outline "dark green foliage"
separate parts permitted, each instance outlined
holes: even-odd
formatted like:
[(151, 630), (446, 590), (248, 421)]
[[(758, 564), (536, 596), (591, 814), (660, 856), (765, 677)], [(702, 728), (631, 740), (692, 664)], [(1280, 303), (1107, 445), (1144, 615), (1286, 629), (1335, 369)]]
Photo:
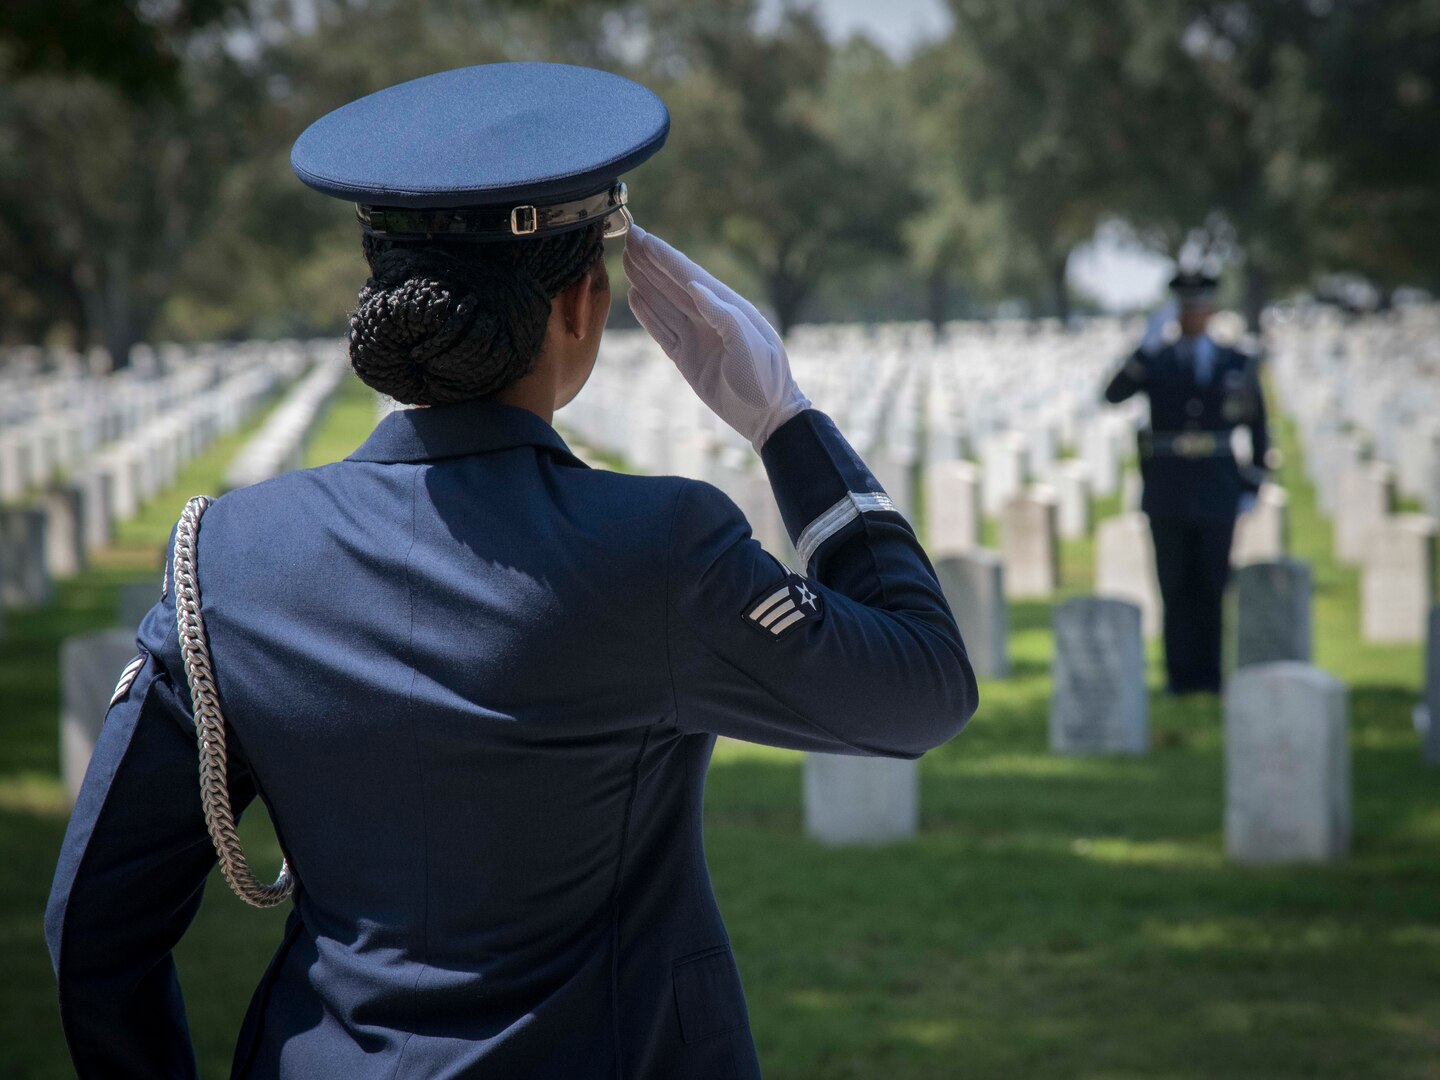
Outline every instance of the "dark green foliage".
[(1351, 273), (1388, 292), (1403, 285), (1437, 288), (1436, 242), (1440, 242), (1440, 11), (1431, 0), (950, 0), (952, 32), (901, 61), (862, 39), (833, 42), (808, 4), (788, 4), (762, 18), (759, 0), (363, 0), (194, 0), (173, 4), (19, 0), (0, 13), (0, 343), (41, 339), (104, 345), (118, 355), (142, 337), (194, 338), (339, 332), (365, 276), (350, 208), (304, 189), (288, 171), (288, 146), (308, 122), (353, 97), (425, 73), (469, 63), (545, 57), (631, 73), (664, 95), (674, 119), (669, 147), (630, 177), (636, 215), (764, 303), (776, 320), (982, 315), (1017, 299), (1033, 314), (1070, 311), (1065, 279), (1071, 252), (1112, 221), (1155, 250), (1242, 266), (1235, 288), (1253, 321), (1266, 299)]

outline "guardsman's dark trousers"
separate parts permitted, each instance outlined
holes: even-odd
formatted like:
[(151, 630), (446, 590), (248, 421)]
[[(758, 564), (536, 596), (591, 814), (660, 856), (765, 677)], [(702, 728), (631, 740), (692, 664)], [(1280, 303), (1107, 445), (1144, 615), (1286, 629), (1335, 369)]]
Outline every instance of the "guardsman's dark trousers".
[(1157, 575), (1164, 605), (1163, 628), (1169, 691), (1173, 693), (1219, 692), (1221, 685), (1221, 646), (1223, 597), (1228, 578), (1235, 518), (1195, 519), (1152, 517), (1150, 523), (1155, 549)]

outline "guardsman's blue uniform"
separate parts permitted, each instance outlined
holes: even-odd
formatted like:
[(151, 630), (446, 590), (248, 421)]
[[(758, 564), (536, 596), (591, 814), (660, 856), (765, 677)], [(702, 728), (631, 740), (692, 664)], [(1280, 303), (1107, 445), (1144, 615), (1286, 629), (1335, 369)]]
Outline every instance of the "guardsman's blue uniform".
[[(759, 1076), (739, 975), (710, 886), (701, 840), (702, 785), (716, 735), (828, 753), (914, 757), (956, 735), (977, 706), (976, 687), (957, 627), (917, 538), (830, 420), (812, 409), (793, 417), (764, 444), (763, 459), (806, 574), (793, 573), (760, 548), (733, 502), (705, 483), (589, 470), (534, 413), (482, 401), (392, 413), (348, 460), (237, 490), (214, 502), (199, 533), (200, 594), (230, 732), (232, 800), (264, 800), (298, 884), (283, 939), (243, 1022), (232, 1075), (262, 1078), (727, 1078)], [(81, 1077), (184, 1077), (196, 1074), (171, 951), (194, 915), (215, 856), (201, 814), (189, 698), (177, 643), (173, 588), (139, 628), (140, 664), (109, 711), (64, 844), (46, 920), (66, 1035)]]
[[(1143, 488), (1141, 508), (1149, 517), (1164, 608), (1164, 637), (1170, 688), (1176, 693), (1221, 689), (1221, 619), (1235, 522), (1241, 502), (1260, 490), (1269, 444), (1265, 407), (1256, 358), (1200, 335), (1179, 340), (1148, 353), (1143, 347), (1130, 356), (1105, 389), (1105, 400), (1118, 404), (1140, 391), (1148, 394), (1151, 425), (1139, 433), (1139, 457)], [(1255, 465), (1240, 466), (1232, 452), (1231, 435), (1238, 425), (1250, 430)]]

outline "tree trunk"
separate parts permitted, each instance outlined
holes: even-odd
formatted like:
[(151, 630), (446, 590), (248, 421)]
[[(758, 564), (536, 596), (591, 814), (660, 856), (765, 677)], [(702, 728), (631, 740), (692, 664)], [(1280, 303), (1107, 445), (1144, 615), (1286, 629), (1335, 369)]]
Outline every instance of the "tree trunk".
[(112, 371), (129, 366), (131, 349), (149, 332), (156, 313), (154, 306), (138, 304), (131, 288), (130, 260), (126, 251), (113, 249), (101, 255), (102, 271), (87, 259), (78, 265), (74, 278), (75, 290), (79, 298), (84, 320), (84, 337), (92, 344), (101, 344), (110, 354)]
[(1248, 258), (1245, 264), (1243, 284), (1243, 312), (1248, 332), (1258, 334), (1261, 328), (1261, 317), (1269, 299), (1269, 284), (1267, 272), (1252, 258)]
[(947, 305), (949, 285), (948, 277), (944, 270), (938, 267), (931, 271), (928, 280), (927, 315), (937, 339), (944, 331), (944, 325), (947, 320)]
[(1068, 293), (1067, 276), (1068, 262), (1070, 253), (1067, 249), (1051, 264), (1051, 281), (1052, 303), (1055, 316), (1063, 323), (1068, 323), (1070, 315), (1070, 306)]
[(809, 285), (782, 270), (774, 273), (770, 276), (769, 296), (776, 318), (776, 328), (782, 337), (786, 337), (798, 318), (809, 291)]

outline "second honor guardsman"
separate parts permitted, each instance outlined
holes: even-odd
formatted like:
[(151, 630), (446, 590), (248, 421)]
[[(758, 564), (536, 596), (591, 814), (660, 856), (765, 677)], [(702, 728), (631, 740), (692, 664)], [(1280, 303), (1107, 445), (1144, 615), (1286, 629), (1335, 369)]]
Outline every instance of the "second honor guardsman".
[[(1139, 391), (1148, 394), (1151, 425), (1139, 433), (1139, 455), (1143, 489), (1141, 508), (1149, 519), (1164, 610), (1164, 640), (1169, 690), (1176, 695), (1221, 690), (1222, 599), (1229, 573), (1232, 540), (1237, 516), (1251, 507), (1264, 479), (1269, 442), (1263, 393), (1255, 357), (1216, 342), (1205, 332), (1215, 309), (1216, 279), (1197, 273), (1180, 273), (1169, 283), (1178, 304), (1179, 340), (1167, 343), (1162, 339), (1169, 308), (1152, 318), (1143, 341), (1104, 390), (1106, 401), (1119, 404)], [(1253, 464), (1240, 465), (1232, 448), (1232, 432), (1242, 425), (1250, 430)]]

